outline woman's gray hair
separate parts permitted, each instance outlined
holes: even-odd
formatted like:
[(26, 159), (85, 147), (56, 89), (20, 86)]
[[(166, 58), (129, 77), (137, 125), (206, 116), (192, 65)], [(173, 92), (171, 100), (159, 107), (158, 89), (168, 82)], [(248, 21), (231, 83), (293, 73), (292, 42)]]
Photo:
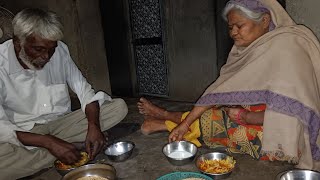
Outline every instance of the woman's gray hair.
[(32, 8), (28, 8), (21, 11), (15, 16), (12, 23), (15, 37), (18, 37), (21, 42), (24, 42), (26, 37), (27, 37), (32, 34), (39, 36), (42, 38), (50, 40), (55, 41), (61, 40), (63, 37), (63, 27), (58, 16), (54, 12), (46, 11), (39, 9)]
[(227, 21), (227, 17), (228, 13), (232, 10), (238, 10), (241, 14), (250, 19), (254, 21), (259, 22), (263, 19), (263, 14), (264, 16), (265, 12), (254, 12), (250, 10), (249, 9), (242, 6), (236, 4), (228, 3), (225, 7), (222, 14), (224, 20)]

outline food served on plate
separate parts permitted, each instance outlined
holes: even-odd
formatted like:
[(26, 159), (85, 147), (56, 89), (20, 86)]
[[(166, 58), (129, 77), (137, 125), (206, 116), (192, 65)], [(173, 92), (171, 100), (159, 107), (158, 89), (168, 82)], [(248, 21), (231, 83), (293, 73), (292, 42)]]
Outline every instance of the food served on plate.
[(89, 176), (78, 178), (76, 179), (79, 180), (108, 180), (110, 179), (106, 178), (100, 176), (92, 175), (94, 176)]
[(200, 163), (200, 169), (205, 172), (213, 174), (221, 174), (226, 173), (230, 171), (234, 168), (236, 162), (232, 157), (228, 156), (226, 159), (220, 160), (205, 160)]
[(82, 152), (80, 153), (81, 155), (81, 159), (77, 162), (73, 164), (70, 165), (66, 164), (65, 164), (59, 160), (58, 159), (55, 163), (56, 168), (63, 170), (66, 170), (72, 168), (78, 167), (83, 165), (87, 163), (89, 160), (88, 154), (86, 152)]

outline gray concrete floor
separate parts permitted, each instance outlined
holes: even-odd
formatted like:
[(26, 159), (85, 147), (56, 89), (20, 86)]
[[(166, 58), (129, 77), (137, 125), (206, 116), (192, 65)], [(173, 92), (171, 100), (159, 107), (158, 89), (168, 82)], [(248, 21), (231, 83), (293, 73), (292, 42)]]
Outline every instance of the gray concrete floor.
[[(127, 136), (123, 137), (117, 140), (129, 140), (134, 142), (136, 146), (132, 155), (127, 161), (121, 162), (112, 162), (103, 154), (99, 154), (96, 159), (96, 161), (110, 164), (114, 166), (117, 172), (117, 176), (119, 180), (154, 180), (161, 176), (172, 172), (181, 171), (188, 171), (199, 172), (195, 166), (194, 162), (183, 166), (175, 166), (170, 164), (162, 153), (162, 148), (167, 142), (168, 132), (163, 132), (145, 136), (139, 130)], [(286, 163), (278, 162), (257, 161), (246, 155), (233, 155), (237, 162), (235, 170), (227, 179), (230, 180), (253, 180), (257, 179), (262, 180), (271, 180), (275, 179), (276, 175), (281, 172), (293, 168), (292, 166)], [(138, 112), (136, 105), (138, 98), (128, 98), (130, 99), (125, 99), (129, 108), (129, 113), (123, 122), (128, 123), (137, 123), (141, 124), (143, 121), (143, 117)], [(166, 101), (158, 99), (152, 99), (151, 101), (156, 104), (169, 109), (169, 110), (184, 111), (189, 110), (193, 105), (189, 103)], [(34, 180), (56, 180), (61, 179), (61, 176), (52, 168), (39, 173), (35, 176), (28, 178)], [(197, 156), (207, 152), (211, 152), (215, 150), (203, 147), (198, 149)]]

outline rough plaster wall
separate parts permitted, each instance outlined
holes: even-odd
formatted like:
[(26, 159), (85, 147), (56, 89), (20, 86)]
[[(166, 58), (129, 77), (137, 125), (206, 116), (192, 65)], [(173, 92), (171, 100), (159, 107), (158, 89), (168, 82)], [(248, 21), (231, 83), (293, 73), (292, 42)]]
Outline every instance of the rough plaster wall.
[(286, 8), (288, 12), (295, 21), (295, 22), (299, 24), (303, 24), (310, 28), (315, 33), (319, 40), (320, 38), (320, 25), (319, 21), (320, 13), (319, 9), (320, 5), (320, 1), (316, 0), (286, 0)]
[(102, 90), (110, 94), (111, 94), (111, 89), (110, 85), (106, 54), (100, 16), (99, 1), (83, 0), (30, 0), (26, 1), (16, 0), (1, 0), (0, 5), (15, 13), (19, 12), (22, 8), (33, 7), (51, 10), (56, 12), (62, 19), (64, 26), (64, 33), (65, 35), (63, 41), (68, 45), (72, 58), (87, 79), (89, 83), (91, 83), (95, 90)]
[(108, 92), (111, 92), (110, 85), (108, 69), (106, 56), (106, 52), (104, 43), (104, 39), (101, 21), (101, 17), (99, 5), (99, 0), (78, 0), (76, 4), (79, 16), (79, 25), (81, 30), (80, 35), (81, 39), (81, 43), (83, 47), (84, 55), (83, 59), (86, 64), (88, 75), (96, 89), (101, 89), (105, 90), (108, 89)]
[(167, 45), (169, 72), (169, 98), (174, 100), (195, 102), (203, 92), (206, 87), (214, 81), (217, 76), (217, 63), (214, 20), (214, 0), (165, 0), (165, 13), (167, 33)]

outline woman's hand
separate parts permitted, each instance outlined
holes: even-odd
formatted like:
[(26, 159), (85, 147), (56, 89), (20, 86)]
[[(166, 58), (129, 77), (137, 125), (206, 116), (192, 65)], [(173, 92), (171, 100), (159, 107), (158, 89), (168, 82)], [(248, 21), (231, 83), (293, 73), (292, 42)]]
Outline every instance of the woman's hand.
[[(238, 120), (239, 122), (240, 119), (240, 122), (245, 123), (246, 123), (246, 116), (248, 112), (249, 111), (247, 111), (242, 108), (224, 108), (224, 109), (226, 112), (231, 121), (235, 122), (235, 123), (239, 124)], [(239, 117), (239, 120), (238, 119)]]
[(189, 127), (187, 123), (183, 121), (183, 122), (180, 123), (177, 127), (173, 129), (169, 136), (169, 142), (178, 141), (179, 141), (183, 140), (183, 136), (188, 132), (189, 128)]
[(214, 106), (194, 106), (190, 113), (187, 116), (184, 121), (180, 123), (177, 127), (173, 129), (168, 138), (169, 142), (175, 141), (179, 141), (183, 139), (183, 136), (187, 133), (189, 129), (189, 125), (190, 125), (197, 119), (207, 110), (213, 107)]
[[(248, 111), (242, 108), (227, 108), (223, 109), (225, 110), (231, 121), (232, 121), (238, 124), (244, 124), (259, 125), (263, 125), (264, 119), (264, 115), (265, 111), (253, 112)], [(239, 120), (236, 119), (240, 118), (239, 119)]]

